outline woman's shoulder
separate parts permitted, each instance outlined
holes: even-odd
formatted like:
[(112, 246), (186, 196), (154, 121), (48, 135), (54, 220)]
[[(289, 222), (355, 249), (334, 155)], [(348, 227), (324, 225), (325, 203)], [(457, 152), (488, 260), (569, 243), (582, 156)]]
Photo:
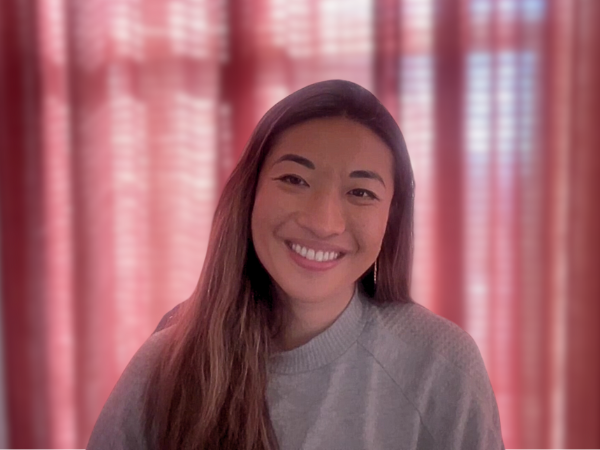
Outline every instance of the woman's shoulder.
[(370, 320), (360, 340), (363, 347), (369, 352), (385, 374), (392, 379), (402, 394), (418, 411), (423, 424), (438, 443), (445, 443), (444, 448), (503, 448), (498, 409), (494, 393), (480, 352), (474, 340), (468, 333), (452, 322), (433, 313), (424, 307), (415, 303), (406, 303), (384, 306), (370, 306)]
[(127, 374), (134, 375), (141, 375), (146, 373), (149, 368), (153, 367), (162, 352), (172, 333), (173, 329), (169, 328), (165, 328), (158, 331), (153, 332), (140, 347), (124, 370), (123, 375)]
[(161, 331), (153, 333), (140, 348), (127, 365), (112, 391), (98, 417), (90, 438), (87, 449), (107, 449), (146, 448), (143, 426), (143, 412), (147, 383), (152, 372), (158, 362), (172, 330), (168, 328)]
[(159, 331), (156, 331), (144, 342), (125, 368), (113, 391), (136, 392), (141, 392), (145, 387), (151, 373), (159, 361), (164, 349), (168, 342), (173, 330), (172, 328), (166, 328)]
[(451, 321), (435, 314), (419, 303), (399, 303), (382, 306), (370, 305), (370, 320), (361, 338), (362, 344), (387, 366), (404, 365), (407, 360), (411, 360), (415, 369), (423, 365), (422, 369), (435, 367), (458, 372), (464, 375), (487, 380), (487, 373), (478, 347), (474, 340), (467, 332)]

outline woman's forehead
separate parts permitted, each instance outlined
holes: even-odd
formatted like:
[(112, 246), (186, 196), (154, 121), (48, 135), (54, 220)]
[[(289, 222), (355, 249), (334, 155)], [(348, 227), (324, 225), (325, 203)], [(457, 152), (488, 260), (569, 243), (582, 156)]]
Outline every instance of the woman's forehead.
[(309, 158), (317, 165), (322, 164), (341, 166), (352, 164), (382, 165), (391, 166), (393, 159), (392, 152), (379, 136), (365, 126), (349, 119), (335, 117), (337, 118), (323, 118), (311, 120), (292, 127), (282, 133), (275, 142), (267, 159), (272, 163), (285, 154), (293, 154)]

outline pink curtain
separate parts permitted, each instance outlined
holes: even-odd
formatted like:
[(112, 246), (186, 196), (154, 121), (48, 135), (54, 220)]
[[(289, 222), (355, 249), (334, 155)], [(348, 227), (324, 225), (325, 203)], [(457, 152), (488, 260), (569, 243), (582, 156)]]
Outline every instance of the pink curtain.
[(462, 326), (477, 340), (498, 398), (506, 448), (600, 448), (600, 276), (600, 201), (600, 57), (600, 4), (594, 0), (187, 0), (4, 0), (0, 9), (0, 279), (8, 445), (14, 448), (83, 448), (99, 412), (121, 371), (167, 310), (189, 296), (201, 271), (215, 201), (255, 124), (272, 104), (305, 84), (337, 77), (354, 81), (375, 92), (401, 124), (416, 175), (416, 247), (413, 288), (414, 299)]

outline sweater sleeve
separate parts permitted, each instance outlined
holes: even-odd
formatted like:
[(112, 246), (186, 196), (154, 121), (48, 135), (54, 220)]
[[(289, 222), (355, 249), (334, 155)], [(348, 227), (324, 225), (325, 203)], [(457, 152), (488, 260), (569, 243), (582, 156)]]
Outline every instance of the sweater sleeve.
[(101, 411), (93, 430), (87, 446), (87, 450), (121, 450), (148, 449), (148, 444), (144, 434), (142, 416), (146, 383), (160, 346), (164, 340), (163, 332), (152, 335), (134, 356), (118, 381)]

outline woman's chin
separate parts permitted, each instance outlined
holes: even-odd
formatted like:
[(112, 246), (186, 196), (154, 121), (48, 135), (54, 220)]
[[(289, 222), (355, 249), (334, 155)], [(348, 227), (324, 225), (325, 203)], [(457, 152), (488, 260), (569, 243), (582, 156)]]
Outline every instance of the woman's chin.
[(308, 284), (304, 283), (299, 285), (295, 283), (286, 283), (279, 285), (282, 292), (287, 299), (295, 303), (308, 304), (315, 304), (325, 302), (335, 302), (337, 298), (341, 301), (349, 300), (354, 292), (354, 285), (343, 287), (332, 287), (330, 283), (321, 287), (317, 281)]

